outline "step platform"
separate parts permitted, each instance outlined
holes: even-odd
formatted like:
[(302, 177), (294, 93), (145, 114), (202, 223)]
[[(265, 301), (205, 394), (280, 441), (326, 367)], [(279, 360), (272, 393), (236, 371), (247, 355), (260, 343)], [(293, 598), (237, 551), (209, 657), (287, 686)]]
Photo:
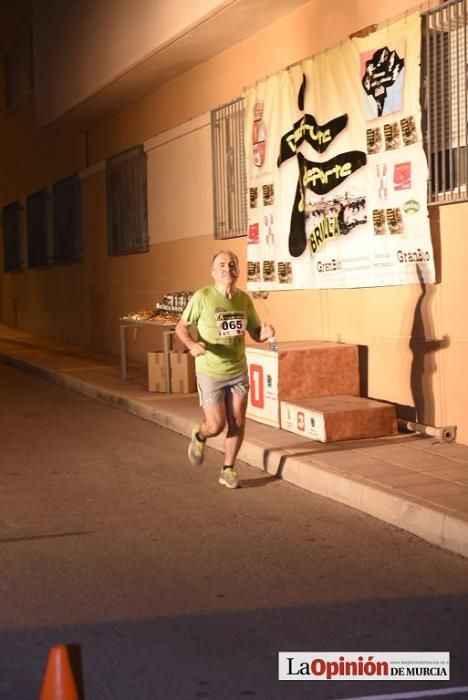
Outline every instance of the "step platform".
[(371, 399), (347, 395), (321, 396), (280, 402), (280, 420), (281, 428), (302, 436), (325, 443), (353, 439), (380, 437), (393, 435), (398, 433), (395, 406)]
[(360, 395), (359, 353), (356, 345), (324, 341), (307, 340), (282, 342), (278, 343), (277, 349), (273, 351), (264, 346), (247, 346), (246, 351), (251, 389), (247, 410), (248, 418), (276, 427), (280, 427), (280, 401), (293, 401), (303, 396)]

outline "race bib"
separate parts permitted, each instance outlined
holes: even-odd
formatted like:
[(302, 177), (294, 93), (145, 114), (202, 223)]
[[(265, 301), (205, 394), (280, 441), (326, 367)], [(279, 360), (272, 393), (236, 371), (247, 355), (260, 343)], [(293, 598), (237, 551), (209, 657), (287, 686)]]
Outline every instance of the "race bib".
[(218, 311), (216, 314), (216, 320), (217, 334), (219, 338), (223, 338), (241, 336), (245, 334), (247, 323), (245, 317), (244, 312), (240, 311)]

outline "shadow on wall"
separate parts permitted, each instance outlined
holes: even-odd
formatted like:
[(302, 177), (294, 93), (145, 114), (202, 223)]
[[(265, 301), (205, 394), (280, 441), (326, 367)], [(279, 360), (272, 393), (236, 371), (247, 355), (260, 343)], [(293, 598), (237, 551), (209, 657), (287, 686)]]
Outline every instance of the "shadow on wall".
[(413, 356), (411, 368), (411, 389), (415, 411), (415, 418), (418, 422), (431, 426), (435, 425), (435, 407), (433, 387), (433, 377), (437, 368), (435, 357), (436, 352), (448, 347), (451, 342), (446, 334), (442, 339), (435, 339), (431, 313), (431, 302), (435, 289), (434, 285), (427, 285), (424, 281), (421, 269), (417, 265), (417, 271), (421, 289), (421, 293), (415, 307), (414, 315), (409, 346)]

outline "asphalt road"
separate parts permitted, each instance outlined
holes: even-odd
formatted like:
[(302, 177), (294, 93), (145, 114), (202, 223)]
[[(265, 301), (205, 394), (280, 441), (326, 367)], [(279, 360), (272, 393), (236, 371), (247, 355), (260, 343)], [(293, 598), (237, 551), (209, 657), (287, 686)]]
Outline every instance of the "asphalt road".
[[(310, 494), (241, 463), (237, 468), (245, 486), (233, 492), (217, 484), (220, 454), (209, 449), (203, 466), (193, 468), (186, 459), (187, 439), (146, 421), (0, 364), (0, 700), (30, 700), (37, 699), (48, 653), (52, 644), (69, 644), (81, 672), (85, 700), (240, 700), (339, 699), (421, 691), (466, 686), (468, 698), (468, 560), (426, 543), (416, 537), (349, 508)], [(451, 651), (451, 681), (278, 681), (278, 651), (350, 651), (368, 654), (381, 651)]]

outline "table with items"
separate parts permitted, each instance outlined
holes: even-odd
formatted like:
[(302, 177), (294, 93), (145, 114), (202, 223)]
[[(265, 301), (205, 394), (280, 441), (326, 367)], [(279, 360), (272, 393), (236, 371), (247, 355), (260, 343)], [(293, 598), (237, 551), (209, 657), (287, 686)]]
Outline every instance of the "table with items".
[(127, 367), (126, 328), (151, 327), (163, 328), (164, 379), (166, 392), (171, 393), (170, 358), (170, 354), (172, 347), (172, 339), (175, 333), (175, 327), (192, 294), (191, 292), (173, 292), (165, 295), (162, 303), (156, 303), (153, 310), (142, 310), (122, 316), (119, 320), (121, 373), (123, 381), (127, 381), (128, 376)]

